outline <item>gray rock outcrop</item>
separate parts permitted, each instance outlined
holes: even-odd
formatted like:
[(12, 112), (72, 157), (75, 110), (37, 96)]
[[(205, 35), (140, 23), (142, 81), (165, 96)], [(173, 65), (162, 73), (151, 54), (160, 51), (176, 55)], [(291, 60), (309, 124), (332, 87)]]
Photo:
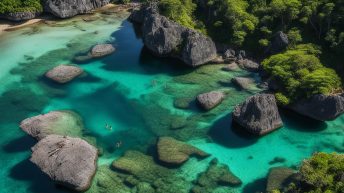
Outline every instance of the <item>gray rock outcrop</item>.
[(279, 53), (280, 52), (287, 48), (287, 47), (289, 44), (288, 36), (284, 33), (282, 31), (278, 31), (274, 36), (269, 47), (268, 48), (268, 53), (273, 54)]
[(74, 137), (82, 135), (82, 131), (84, 128), (82, 119), (79, 115), (71, 111), (51, 111), (51, 112), (44, 114), (39, 115), (25, 119), (20, 123), (20, 127), (24, 132), (38, 140), (40, 140), (47, 136), (51, 134), (66, 135)]
[(165, 57), (173, 57), (178, 58), (188, 65), (193, 67), (201, 65), (214, 60), (217, 56), (215, 43), (209, 38), (200, 33), (182, 26), (157, 13), (156, 8), (144, 7), (140, 9), (142, 10), (134, 11), (130, 17), (132, 21), (143, 24), (142, 28), (144, 44), (154, 55)]
[(248, 59), (244, 59), (242, 60), (238, 60), (238, 62), (237, 62), (240, 67), (248, 71), (253, 72), (258, 72), (260, 69), (260, 64), (258, 64), (258, 63)]
[(91, 49), (90, 54), (93, 58), (103, 57), (104, 56), (111, 54), (114, 52), (115, 52), (115, 47), (114, 49), (113, 45), (109, 44), (100, 44), (96, 45)]
[(288, 106), (289, 108), (298, 113), (316, 120), (323, 121), (328, 121), (336, 119), (339, 116), (344, 113), (344, 94), (330, 95), (326, 96), (328, 95), (318, 94), (320, 95), (315, 95), (308, 99), (298, 101), (295, 103)]
[(197, 101), (200, 105), (202, 107), (206, 110), (209, 110), (215, 107), (221, 103), (225, 97), (224, 93), (220, 91), (211, 91), (211, 92), (200, 94), (197, 97)]
[(76, 66), (66, 65), (60, 65), (56, 67), (55, 67), (47, 72), (45, 75), (48, 78), (56, 82), (61, 83), (66, 83), (72, 80), (83, 73), (83, 69), (80, 68)]
[(51, 13), (56, 16), (62, 18), (67, 18), (75, 16), (75, 15), (88, 13), (94, 9), (101, 7), (109, 3), (110, 0), (45, 0), (44, 5), (44, 11), (47, 12)]
[(235, 107), (232, 116), (234, 121), (235, 121), (244, 128), (251, 133), (258, 135), (263, 135), (273, 131), (278, 128), (283, 126), (283, 125), (278, 109), (274, 95), (270, 94), (258, 94), (248, 98), (245, 102)]
[(40, 12), (16, 12), (12, 13), (0, 14), (0, 18), (1, 18), (9, 20), (18, 22), (21, 21), (29, 20), (34, 18), (41, 14)]
[(56, 135), (49, 135), (37, 143), (32, 149), (32, 155), (30, 161), (39, 167), (41, 171), (47, 175), (55, 182), (76, 191), (85, 191), (90, 187), (92, 179), (96, 171), (98, 158), (97, 149), (82, 139)]

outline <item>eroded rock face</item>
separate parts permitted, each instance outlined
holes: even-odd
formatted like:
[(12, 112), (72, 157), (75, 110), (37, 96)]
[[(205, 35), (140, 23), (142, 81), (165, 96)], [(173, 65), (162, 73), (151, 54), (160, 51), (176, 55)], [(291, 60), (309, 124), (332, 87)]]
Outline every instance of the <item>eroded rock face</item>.
[(72, 80), (83, 73), (83, 69), (80, 68), (76, 66), (66, 65), (60, 65), (56, 67), (55, 67), (47, 72), (45, 75), (48, 78), (56, 82), (61, 83), (66, 83)]
[(189, 157), (194, 155), (195, 156), (203, 158), (204, 158), (210, 155), (201, 150), (197, 148), (183, 142), (177, 140), (171, 137), (160, 137), (158, 141), (157, 145), (159, 160), (161, 161), (169, 164), (180, 165), (187, 161)]
[(184, 27), (177, 23), (172, 21), (165, 17), (157, 13), (156, 8), (144, 7), (140, 9), (142, 10), (134, 11), (130, 17), (132, 21), (143, 24), (142, 28), (143, 34), (143, 40), (146, 47), (153, 53), (158, 56), (167, 57), (173, 57), (181, 59), (186, 64), (193, 67), (201, 65), (211, 61), (217, 57), (215, 44), (211, 39), (193, 30)]
[(71, 111), (51, 111), (51, 112), (28, 118), (24, 120), (20, 123), (20, 128), (25, 132), (38, 140), (40, 140), (47, 136), (51, 134), (66, 135), (74, 137), (82, 135), (82, 131), (84, 127), (81, 117), (77, 114)]
[(110, 0), (45, 0), (44, 7), (44, 11), (47, 12), (51, 13), (56, 16), (62, 18), (67, 18), (75, 16), (75, 15), (88, 13), (94, 9), (101, 7), (109, 3)]
[(115, 52), (115, 48), (110, 44), (99, 44), (95, 46), (91, 49), (90, 53), (93, 58), (96, 58), (105, 56), (110, 54), (114, 52)]
[(32, 19), (36, 17), (42, 13), (38, 12), (13, 12), (15, 13), (0, 14), (0, 18), (9, 19), (7, 20), (15, 21), (20, 22), (18, 21), (23, 21)]
[(323, 121), (328, 121), (336, 119), (339, 116), (344, 113), (344, 94), (330, 95), (328, 96), (320, 94), (319, 95), (315, 95), (308, 99), (299, 101), (289, 106), (289, 108), (298, 113), (316, 120)]
[(248, 98), (245, 102), (235, 107), (233, 113), (233, 120), (243, 127), (251, 133), (259, 135), (263, 135), (283, 126), (283, 125), (278, 109), (274, 95), (270, 94), (258, 94)]
[(213, 92), (204, 93), (197, 96), (197, 100), (200, 105), (206, 110), (209, 110), (215, 107), (221, 103), (225, 97), (224, 93), (220, 91), (211, 91)]
[(48, 135), (36, 144), (32, 149), (32, 155), (30, 161), (36, 165), (55, 182), (76, 191), (84, 191), (89, 188), (93, 177), (96, 171), (96, 164), (98, 156), (97, 153), (97, 149), (83, 140), (78, 138), (73, 138), (65, 136), (55, 135)]

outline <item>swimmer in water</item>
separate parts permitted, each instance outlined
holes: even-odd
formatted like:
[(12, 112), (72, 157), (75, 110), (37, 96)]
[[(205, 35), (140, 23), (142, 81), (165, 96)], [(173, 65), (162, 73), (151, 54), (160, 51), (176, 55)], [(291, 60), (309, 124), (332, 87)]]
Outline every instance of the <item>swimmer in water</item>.
[(122, 141), (118, 141), (116, 144), (116, 148), (120, 148), (122, 145)]

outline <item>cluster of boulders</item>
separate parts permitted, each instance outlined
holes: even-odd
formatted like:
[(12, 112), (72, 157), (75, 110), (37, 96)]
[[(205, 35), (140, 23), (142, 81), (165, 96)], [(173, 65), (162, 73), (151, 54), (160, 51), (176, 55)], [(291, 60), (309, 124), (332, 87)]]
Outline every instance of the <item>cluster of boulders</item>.
[[(110, 2), (110, 0), (45, 0), (41, 2), (43, 7), (43, 12), (52, 14), (57, 17), (62, 18), (67, 18), (75, 16), (75, 15), (89, 13), (93, 10), (100, 7), (104, 6)], [(42, 13), (42, 12), (24, 11), (25, 12), (20, 12), (1, 14), (0, 17), (6, 19), (14, 21), (20, 21), (32, 19), (36, 17)]]
[(97, 167), (98, 151), (96, 148), (84, 140), (79, 138), (83, 129), (83, 123), (79, 115), (74, 112), (68, 111), (53, 111), (46, 114), (39, 115), (23, 120), (20, 125), (21, 129), (28, 134), (38, 140), (38, 142), (32, 149), (32, 154), (30, 160), (33, 163), (44, 173), (48, 176), (55, 182), (73, 190), (80, 191), (86, 191), (90, 186)]

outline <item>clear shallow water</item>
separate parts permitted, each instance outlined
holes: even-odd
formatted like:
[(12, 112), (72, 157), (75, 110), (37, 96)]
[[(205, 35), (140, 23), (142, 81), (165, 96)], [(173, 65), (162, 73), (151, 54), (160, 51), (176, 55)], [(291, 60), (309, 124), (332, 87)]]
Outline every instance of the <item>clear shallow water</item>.
[[(0, 130), (2, 134), (0, 138), (0, 176), (0, 192), (67, 192), (56, 187), (28, 161), (31, 146), (35, 144), (34, 140), (27, 136), (19, 129), (18, 124), (24, 118), (53, 110), (71, 109), (77, 112), (83, 117), (86, 127), (83, 137), (90, 138), (104, 151), (97, 165), (108, 165), (130, 148), (146, 152), (155, 141), (157, 136), (171, 136), (194, 145), (211, 154), (211, 157), (203, 160), (191, 159), (178, 170), (176, 175), (182, 176), (190, 181), (194, 180), (199, 172), (205, 171), (211, 158), (216, 158), (222, 163), (227, 164), (230, 168), (244, 183), (236, 192), (252, 192), (264, 188), (264, 179), (270, 167), (279, 166), (297, 167), (301, 160), (309, 156), (315, 151), (344, 152), (344, 116), (334, 121), (321, 124), (301, 117), (287, 111), (281, 111), (285, 126), (277, 131), (258, 139), (231, 127), (230, 113), (233, 107), (260, 90), (254, 87), (251, 91), (239, 91), (228, 82), (232, 77), (241, 75), (254, 77), (259, 80), (255, 75), (243, 71), (229, 72), (221, 71), (222, 65), (210, 65), (194, 70), (185, 68), (177, 61), (169, 59), (157, 59), (150, 55), (143, 47), (141, 40), (135, 35), (133, 26), (118, 15), (98, 15), (99, 20), (91, 22), (85, 22), (79, 18), (63, 21), (48, 25), (41, 24), (11, 32), (0, 38), (0, 70)], [(42, 74), (52, 67), (64, 63), (72, 63), (73, 55), (85, 52), (95, 43), (113, 43), (118, 50), (111, 56), (80, 65), (88, 74), (66, 85), (57, 85), (42, 78)], [(191, 110), (182, 110), (174, 108), (173, 103), (174, 99), (182, 97), (193, 97), (200, 93), (216, 89), (224, 90), (227, 94), (226, 100), (217, 108), (209, 112), (203, 112), (193, 104)], [(171, 130), (171, 125), (185, 119), (185, 128), (178, 130)], [(272, 165), (268, 164), (276, 157), (285, 157), (286, 162)], [(120, 140), (124, 143), (120, 149), (116, 149), (114, 144)], [(106, 122), (114, 127), (112, 131), (105, 129)]]

